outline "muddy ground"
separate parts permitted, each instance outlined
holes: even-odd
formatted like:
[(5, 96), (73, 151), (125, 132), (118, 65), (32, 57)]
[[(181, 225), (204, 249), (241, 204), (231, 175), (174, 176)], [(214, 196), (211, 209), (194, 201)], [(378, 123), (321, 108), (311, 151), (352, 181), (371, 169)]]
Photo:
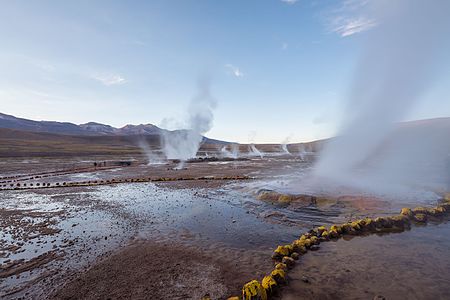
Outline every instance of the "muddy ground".
[[(15, 184), (20, 183), (22, 190), (1, 190), (0, 215), (0, 297), (8, 299), (126, 299), (196, 299), (208, 293), (215, 299), (225, 299), (229, 296), (238, 295), (243, 284), (252, 279), (260, 279), (274, 266), (269, 256), (278, 244), (289, 243), (303, 232), (317, 225), (339, 223), (361, 216), (373, 216), (397, 213), (400, 207), (417, 204), (343, 193), (332, 197), (318, 194), (315, 201), (296, 200), (289, 203), (280, 203), (259, 197), (262, 189), (273, 189), (283, 192), (290, 191), (293, 174), (296, 179), (307, 176), (312, 163), (290, 155), (282, 155), (238, 161), (218, 161), (187, 164), (180, 170), (174, 170), (178, 163), (148, 165), (142, 157), (92, 157), (47, 159), (13, 159), (0, 163), (0, 177)], [(376, 263), (384, 258), (380, 254), (392, 256), (385, 261), (395, 260), (407, 241), (400, 239), (389, 243), (390, 236), (357, 241), (330, 243), (310, 256), (306, 256), (292, 274), (291, 283), (279, 297), (297, 300), (297, 296), (329, 299), (372, 298), (378, 294), (401, 299), (379, 280), (379, 288), (367, 289), (372, 285), (358, 276), (349, 276), (367, 267), (369, 278), (382, 272), (393, 273), (388, 269), (392, 264)], [(159, 182), (129, 182), (77, 187), (57, 187), (55, 183), (120, 179), (149, 177), (179, 178), (202, 177), (202, 180), (182, 180)], [(419, 280), (412, 280), (399, 276), (397, 280), (410, 289), (410, 295), (423, 299)], [(433, 250), (427, 255), (439, 263), (443, 252)], [(433, 273), (421, 273), (426, 267), (426, 263), (413, 265), (419, 269), (418, 273), (433, 279)], [(449, 227), (444, 224), (429, 233), (432, 237)], [(365, 259), (361, 252), (382, 248), (383, 252), (368, 252), (372, 259)], [(336, 256), (335, 252), (350, 253), (348, 249), (354, 250), (354, 257)], [(248, 175), (246, 180), (212, 179)], [(339, 277), (334, 276), (344, 265), (350, 271)], [(435, 276), (436, 287), (447, 283), (440, 280), (443, 272)], [(411, 251), (408, 258), (417, 261), (420, 255)], [(405, 273), (408, 267), (405, 262), (397, 273)], [(44, 182), (51, 183), (52, 188), (41, 189)], [(421, 240), (415, 236), (409, 236), (414, 241)], [(332, 260), (335, 256), (339, 258), (339, 264)], [(381, 247), (386, 239), (388, 247)], [(305, 284), (303, 276), (309, 278)], [(443, 245), (450, 245), (448, 239)]]

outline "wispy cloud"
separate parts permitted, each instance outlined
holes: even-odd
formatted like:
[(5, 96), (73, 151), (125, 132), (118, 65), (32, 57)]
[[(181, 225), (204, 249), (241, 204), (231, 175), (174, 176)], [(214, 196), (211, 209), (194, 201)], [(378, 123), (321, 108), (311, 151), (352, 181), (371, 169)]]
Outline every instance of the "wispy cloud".
[(283, 2), (287, 4), (292, 5), (296, 3), (297, 2), (299, 1), (297, 0), (281, 0), (281, 2)]
[(334, 25), (331, 31), (338, 33), (341, 37), (345, 37), (350, 36), (354, 34), (366, 31), (376, 26), (377, 22), (373, 19), (367, 18), (365, 17), (349, 18), (340, 17), (340, 18), (335, 19)]
[(127, 81), (125, 78), (118, 74), (108, 73), (104, 73), (102, 74), (94, 74), (90, 77), (93, 79), (98, 81), (107, 86), (118, 85), (120, 85), (126, 83)]
[(231, 64), (226, 64), (225, 67), (230, 71), (232, 75), (239, 78), (244, 77), (244, 75), (242, 71), (237, 67)]
[(376, 26), (377, 26), (377, 20), (371, 16), (371, 1), (367, 0), (345, 0), (326, 13), (327, 17), (327, 26), (330, 32), (337, 33), (342, 37), (346, 37), (369, 30)]
[(284, 50), (288, 49), (288, 43), (284, 42), (283, 42), (281, 46), (281, 49)]

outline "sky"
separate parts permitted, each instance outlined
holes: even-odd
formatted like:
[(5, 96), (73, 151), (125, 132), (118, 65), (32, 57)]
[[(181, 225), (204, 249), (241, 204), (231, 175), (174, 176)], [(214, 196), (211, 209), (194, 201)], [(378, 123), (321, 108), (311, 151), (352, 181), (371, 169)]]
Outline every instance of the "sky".
[[(211, 93), (216, 101), (213, 127), (206, 135), (213, 138), (244, 143), (251, 142), (294, 142), (309, 141), (334, 136), (345, 116), (343, 112), (357, 68), (359, 55), (367, 33), (383, 21), (372, 18), (367, 12), (368, 0), (319, 1), (315, 0), (241, 0), (105, 1), (12, 1), (0, 0), (0, 112), (34, 120), (68, 121), (78, 124), (94, 121), (120, 127), (129, 124), (146, 124), (165, 125), (167, 119), (184, 120), (190, 100), (196, 95), (196, 88), (199, 78), (208, 77), (211, 84)], [(446, 71), (436, 82), (410, 114), (407, 120), (450, 116), (449, 85), (450, 71)]]

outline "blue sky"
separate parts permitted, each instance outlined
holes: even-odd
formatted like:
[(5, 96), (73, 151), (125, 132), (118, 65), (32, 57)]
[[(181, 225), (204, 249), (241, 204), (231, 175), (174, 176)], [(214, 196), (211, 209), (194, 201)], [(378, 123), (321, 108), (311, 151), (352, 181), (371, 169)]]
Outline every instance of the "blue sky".
[[(120, 127), (126, 124), (152, 123), (158, 125), (166, 118), (183, 119), (189, 102), (196, 92), (196, 83), (199, 77), (207, 75), (212, 83), (211, 91), (218, 103), (214, 113), (214, 126), (207, 136), (219, 139), (242, 142), (258, 142), (307, 141), (332, 136), (338, 127), (357, 63), (360, 49), (366, 34), (379, 22), (364, 14), (364, 7), (368, 1), (247, 0), (225, 1), (188, 0), (168, 1), (2, 1), (0, 13), (0, 112), (32, 119), (66, 121), (77, 123), (94, 121)], [(447, 86), (450, 76), (449, 72), (423, 97), (427, 98), (410, 114), (410, 119), (450, 115)]]

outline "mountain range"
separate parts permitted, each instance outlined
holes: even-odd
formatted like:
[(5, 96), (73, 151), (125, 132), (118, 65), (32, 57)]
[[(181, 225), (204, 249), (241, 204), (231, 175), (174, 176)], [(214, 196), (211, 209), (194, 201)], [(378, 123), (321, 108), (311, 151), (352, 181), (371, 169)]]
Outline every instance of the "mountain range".
[(158, 127), (152, 124), (128, 125), (120, 128), (116, 128), (111, 126), (94, 122), (91, 122), (79, 125), (67, 122), (43, 121), (37, 121), (20, 118), (10, 115), (0, 113), (0, 128), (18, 130), (32, 132), (48, 133), (69, 135), (86, 136), (113, 135), (121, 135), (125, 136), (130, 135), (159, 135), (166, 130)]

